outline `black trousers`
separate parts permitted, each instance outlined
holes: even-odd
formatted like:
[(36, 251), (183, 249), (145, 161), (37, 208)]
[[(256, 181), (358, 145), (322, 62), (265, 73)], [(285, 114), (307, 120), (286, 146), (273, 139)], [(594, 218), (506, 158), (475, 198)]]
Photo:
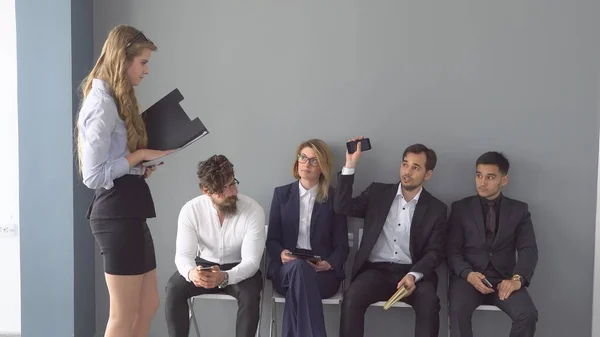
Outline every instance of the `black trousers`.
[(501, 301), (498, 296), (497, 285), (505, 278), (496, 271), (490, 268), (483, 273), (493, 286), (496, 292), (486, 295), (482, 294), (471, 285), (467, 281), (456, 275), (450, 276), (449, 299), (450, 333), (450, 337), (473, 337), (471, 321), (472, 315), (474, 311), (479, 305), (486, 304), (495, 305), (508, 315), (512, 320), (512, 328), (510, 333), (510, 337), (533, 337), (536, 329), (536, 325), (538, 318), (538, 312), (526, 288), (523, 287), (517, 291), (513, 292), (508, 299)]
[(338, 290), (341, 282), (332, 270), (317, 273), (305, 260), (298, 259), (286, 263), (273, 274), (272, 281), (274, 289), (280, 294), (286, 296), (282, 327), (282, 337), (326, 337), (326, 332), (321, 299), (332, 297)]
[[(374, 263), (366, 262), (363, 268), (351, 283), (349, 288), (345, 292), (341, 310), (340, 337), (362, 337), (364, 333), (364, 316), (368, 307), (372, 304), (379, 301), (387, 301), (397, 290), (397, 283), (410, 271), (411, 265), (403, 265), (392, 263)], [(437, 337), (439, 330), (439, 316), (440, 306), (437, 294), (437, 277), (421, 279), (417, 284), (415, 291), (409, 296), (401, 300), (413, 306), (416, 316), (415, 337)]]
[[(168, 329), (168, 333), (170, 337), (188, 337), (190, 328), (188, 299), (194, 296), (205, 294), (224, 293), (232, 296), (236, 298), (238, 302), (238, 307), (236, 325), (236, 337), (251, 337), (255, 336), (259, 320), (260, 306), (260, 298), (263, 284), (262, 279), (262, 275), (260, 270), (251, 277), (236, 284), (229, 285), (222, 289), (217, 288), (207, 289), (195, 286), (192, 282), (188, 282), (179, 272), (175, 272), (169, 280), (166, 289), (165, 315)], [(233, 265), (223, 265), (220, 269), (225, 270), (231, 269)]]

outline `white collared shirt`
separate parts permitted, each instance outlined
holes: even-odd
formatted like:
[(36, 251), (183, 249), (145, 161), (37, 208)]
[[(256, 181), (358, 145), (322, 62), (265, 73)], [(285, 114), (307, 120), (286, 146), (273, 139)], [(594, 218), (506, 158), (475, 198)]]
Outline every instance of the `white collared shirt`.
[(189, 271), (196, 267), (196, 256), (208, 261), (220, 264), (240, 263), (228, 272), (228, 284), (235, 284), (251, 277), (258, 271), (265, 245), (265, 216), (263, 208), (254, 200), (247, 196), (238, 193), (237, 212), (234, 216), (227, 216), (221, 224), (216, 210), (210, 197), (206, 195), (199, 196), (191, 200), (184, 205), (179, 214), (176, 245), (175, 263), (180, 274), (189, 282)]
[[(401, 264), (414, 264), (410, 252), (410, 234), (414, 212), (422, 191), (422, 187), (412, 200), (407, 202), (402, 193), (402, 188), (400, 183), (397, 192), (389, 211), (382, 230), (371, 252), (368, 260), (371, 262), (389, 262)], [(341, 171), (343, 175), (347, 175), (354, 174), (354, 169), (345, 168)], [(409, 272), (414, 276), (417, 282), (423, 277), (423, 273)]]
[(299, 198), (300, 202), (299, 219), (299, 227), (298, 238), (296, 247), (302, 249), (311, 250), (310, 235), (311, 222), (312, 214), (317, 192), (318, 185), (314, 186), (309, 190), (305, 189), (299, 181)]
[(127, 146), (127, 132), (124, 121), (119, 116), (117, 106), (112, 96), (109, 86), (105, 81), (94, 78), (92, 82), (92, 88), (83, 103), (79, 113), (78, 122), (78, 138), (82, 153), (82, 170), (83, 182), (88, 188), (93, 189), (101, 188), (110, 189), (114, 186), (114, 180), (127, 174), (143, 175), (145, 170), (140, 163), (131, 169), (126, 156), (130, 153)]

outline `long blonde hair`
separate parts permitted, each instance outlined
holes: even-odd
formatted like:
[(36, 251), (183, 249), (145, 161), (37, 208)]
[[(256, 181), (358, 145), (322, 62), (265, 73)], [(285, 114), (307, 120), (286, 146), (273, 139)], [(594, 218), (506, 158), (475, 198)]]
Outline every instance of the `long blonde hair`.
[[(157, 46), (140, 31), (133, 27), (125, 25), (118, 25), (110, 31), (95, 66), (81, 84), (81, 104), (86, 99), (92, 87), (92, 82), (94, 78), (102, 80), (106, 82), (116, 103), (120, 118), (124, 121), (127, 132), (127, 145), (130, 152), (147, 147), (148, 140), (144, 122), (140, 114), (140, 109), (133, 85), (128, 81), (127, 71), (134, 58), (142, 53), (144, 49), (157, 50)], [(76, 140), (78, 144), (78, 157), (81, 168), (81, 152), (77, 135), (77, 126), (76, 128)]]
[(319, 177), (319, 183), (317, 191), (316, 201), (321, 203), (327, 201), (333, 166), (333, 155), (328, 145), (323, 141), (319, 139), (310, 139), (300, 144), (297, 149), (294, 164), (292, 170), (292, 174), (295, 179), (300, 179), (298, 172), (298, 157), (301, 153), (302, 149), (309, 147), (315, 152), (318, 162), (319, 167), (321, 171), (321, 175)]

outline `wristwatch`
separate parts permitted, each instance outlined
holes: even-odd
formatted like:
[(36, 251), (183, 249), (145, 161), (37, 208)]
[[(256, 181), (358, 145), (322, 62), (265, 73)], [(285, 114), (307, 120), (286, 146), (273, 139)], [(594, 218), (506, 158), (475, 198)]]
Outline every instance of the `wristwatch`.
[(224, 278), (222, 282), (218, 285), (218, 288), (222, 288), (221, 289), (227, 286), (228, 284), (228, 272), (224, 271), (222, 272), (224, 277)]
[(522, 277), (520, 275), (516, 274), (512, 276), (512, 280), (515, 281), (519, 281), (521, 284), (522, 287), (524, 285), (524, 281)]

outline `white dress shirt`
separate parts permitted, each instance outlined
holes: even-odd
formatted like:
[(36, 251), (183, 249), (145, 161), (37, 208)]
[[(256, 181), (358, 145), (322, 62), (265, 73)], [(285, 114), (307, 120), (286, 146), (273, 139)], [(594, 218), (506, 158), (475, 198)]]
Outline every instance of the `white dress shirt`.
[(310, 235), (310, 231), (312, 214), (317, 191), (318, 185), (315, 186), (309, 190), (305, 189), (299, 181), (300, 210), (299, 213), (299, 231), (297, 243), (296, 247), (302, 249), (311, 250)]
[(116, 104), (111, 94), (111, 90), (105, 81), (98, 79), (93, 79), (91, 89), (84, 101), (80, 110), (78, 120), (78, 139), (82, 154), (82, 169), (83, 183), (90, 189), (104, 188), (108, 190), (114, 186), (113, 180), (126, 174), (143, 175), (145, 170), (141, 164), (131, 168), (126, 157), (129, 153), (127, 145), (127, 131), (123, 120), (119, 116)]
[(265, 216), (263, 208), (254, 200), (247, 196), (238, 193), (237, 212), (234, 216), (226, 216), (222, 224), (219, 220), (218, 213), (209, 196), (201, 195), (191, 200), (184, 205), (179, 215), (176, 245), (175, 263), (180, 274), (189, 282), (189, 271), (196, 267), (196, 256), (208, 261), (220, 264), (240, 263), (228, 272), (228, 284), (235, 284), (252, 276), (258, 271), (265, 245)]
[[(422, 191), (422, 187), (412, 200), (407, 202), (402, 193), (401, 183), (399, 184), (397, 192), (386, 218), (385, 223), (379, 236), (371, 252), (368, 260), (371, 262), (389, 262), (401, 264), (414, 264), (410, 252), (410, 233), (414, 212)], [(344, 168), (342, 170), (342, 175), (347, 175), (354, 174), (354, 169)], [(423, 277), (423, 273), (409, 272), (418, 281)]]

